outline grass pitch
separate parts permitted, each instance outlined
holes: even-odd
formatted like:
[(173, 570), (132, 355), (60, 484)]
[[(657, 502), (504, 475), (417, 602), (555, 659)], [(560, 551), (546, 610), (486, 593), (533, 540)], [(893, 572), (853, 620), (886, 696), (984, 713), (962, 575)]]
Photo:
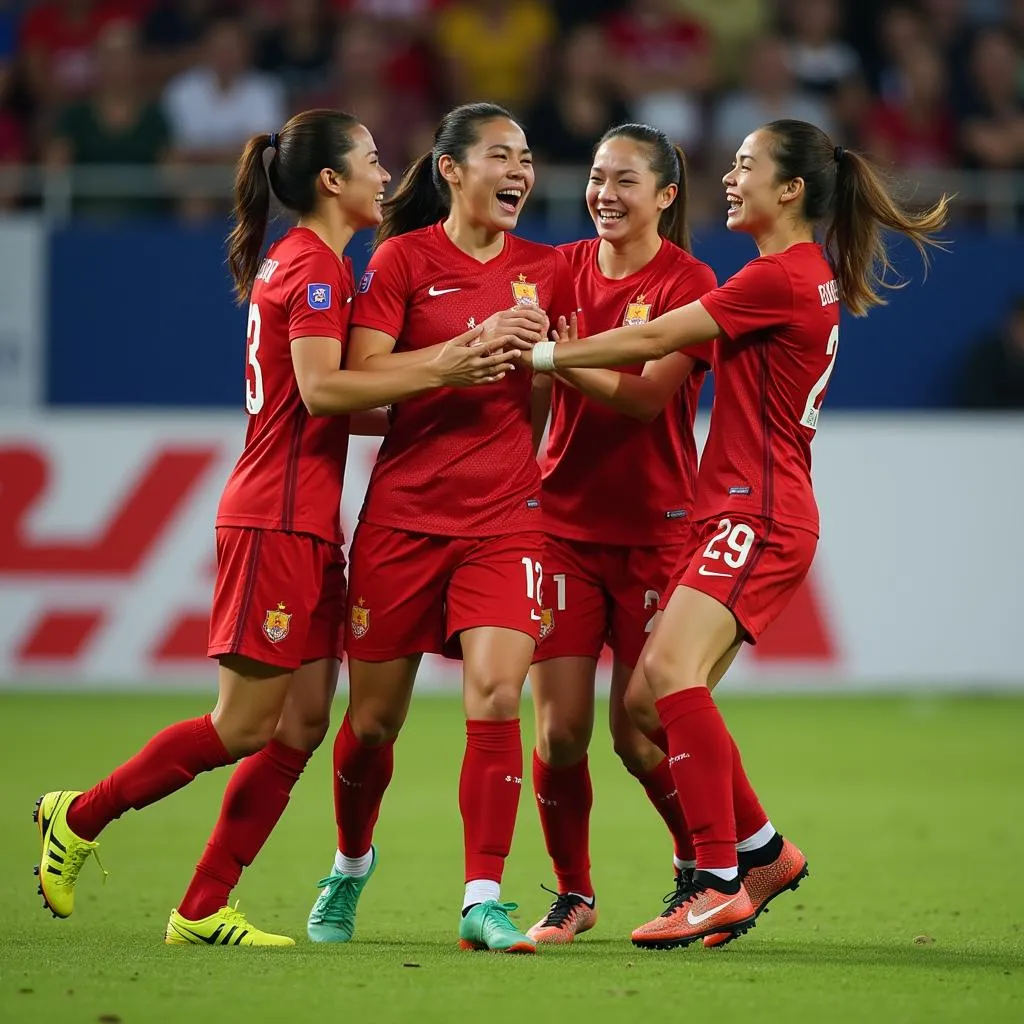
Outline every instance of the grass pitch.
[[(462, 880), (461, 831), (456, 792), (464, 735), (459, 703), (449, 698), (419, 699), (398, 748), (396, 773), (377, 831), (381, 865), (363, 898), (356, 941), (344, 947), (315, 947), (304, 940), (304, 920), (334, 851), (328, 743), (311, 763), (279, 828), (236, 892), (254, 924), (299, 938), (296, 949), (166, 948), (160, 941), (169, 910), (180, 898), (216, 813), (227, 773), (212, 773), (165, 802), (114, 823), (102, 837), (106, 885), (94, 863), (84, 868), (75, 917), (59, 922), (42, 909), (31, 868), (39, 858), (32, 803), (44, 789), (88, 786), (168, 722), (208, 710), (203, 696), (4, 694), (0, 707), (0, 1021), (127, 1024), (342, 1021), (484, 1022), (646, 1019), (691, 1022), (739, 1018), (762, 1023), (1024, 1021), (1024, 797), (1024, 699), (724, 699), (723, 708), (770, 815), (810, 856), (811, 876), (796, 893), (782, 896), (748, 936), (720, 951), (648, 952), (632, 948), (628, 931), (656, 914), (671, 883), (670, 843), (636, 783), (618, 766), (600, 729), (591, 754), (595, 793), (592, 852), (601, 919), (597, 928), (574, 945), (527, 958), (461, 953), (455, 946)], [(519, 921), (527, 927), (545, 910), (551, 876), (528, 784), (502, 895), (520, 902)]]

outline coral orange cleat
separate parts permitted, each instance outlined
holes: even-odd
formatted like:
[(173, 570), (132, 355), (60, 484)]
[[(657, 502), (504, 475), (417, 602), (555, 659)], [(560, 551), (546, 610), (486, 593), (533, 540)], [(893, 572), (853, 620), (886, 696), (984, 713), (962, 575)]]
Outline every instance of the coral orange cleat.
[(556, 894), (556, 898), (545, 916), (525, 933), (538, 944), (568, 944), (573, 942), (575, 937), (593, 928), (597, 921), (596, 902), (589, 902), (577, 894)]
[[(755, 917), (766, 911), (769, 903), (787, 890), (795, 891), (809, 872), (807, 859), (793, 843), (780, 836), (781, 850), (775, 859), (764, 865), (743, 866), (744, 854), (740, 855), (740, 876), (755, 908)], [(707, 949), (724, 945), (737, 936), (728, 932), (721, 932), (704, 937), (703, 944)]]
[[(754, 925), (755, 907), (741, 881), (725, 882), (710, 873), (697, 870), (690, 882), (678, 885), (675, 892), (666, 897), (669, 906), (659, 917), (633, 931), (631, 940), (635, 946), (643, 948), (666, 949), (686, 946), (709, 935), (724, 932), (732, 936), (743, 934)], [(736, 886), (732, 893), (720, 890)]]

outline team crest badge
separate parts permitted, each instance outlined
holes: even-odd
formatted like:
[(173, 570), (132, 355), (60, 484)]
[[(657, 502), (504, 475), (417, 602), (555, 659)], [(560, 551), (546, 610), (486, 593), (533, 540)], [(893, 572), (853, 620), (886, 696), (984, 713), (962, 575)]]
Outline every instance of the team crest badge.
[(278, 603), (277, 608), (273, 610), (267, 610), (262, 628), (268, 639), (274, 643), (278, 643), (287, 637), (289, 633), (292, 614), (285, 612), (285, 603)]
[(544, 608), (541, 612), (541, 622), (539, 636), (540, 641), (545, 640), (553, 631), (555, 625), (553, 611), (551, 608)]
[(645, 295), (641, 294), (637, 296), (636, 300), (628, 305), (625, 314), (623, 322), (623, 326), (638, 326), (646, 324), (649, 322), (652, 304), (645, 304)]
[(368, 631), (370, 623), (370, 611), (365, 605), (362, 598), (351, 608), (350, 627), (351, 635), (357, 639), (361, 639)]
[(534, 283), (527, 282), (525, 274), (519, 274), (517, 281), (511, 282), (514, 300), (517, 306), (539, 306), (539, 301), (537, 285)]

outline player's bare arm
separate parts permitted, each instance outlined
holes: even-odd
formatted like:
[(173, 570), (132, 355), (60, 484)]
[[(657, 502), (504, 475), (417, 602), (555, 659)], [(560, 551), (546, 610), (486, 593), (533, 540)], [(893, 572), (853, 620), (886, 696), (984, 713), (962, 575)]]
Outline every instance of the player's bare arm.
[[(588, 367), (612, 367), (626, 363), (660, 359), (683, 348), (712, 340), (722, 333), (720, 327), (704, 308), (699, 299), (680, 308), (667, 312), (646, 324), (618, 328), (580, 340), (570, 340), (570, 324), (563, 324), (552, 335), (557, 344), (550, 348), (538, 346), (534, 351), (522, 355), (525, 362), (541, 372)], [(553, 360), (552, 367), (547, 366), (547, 360)]]

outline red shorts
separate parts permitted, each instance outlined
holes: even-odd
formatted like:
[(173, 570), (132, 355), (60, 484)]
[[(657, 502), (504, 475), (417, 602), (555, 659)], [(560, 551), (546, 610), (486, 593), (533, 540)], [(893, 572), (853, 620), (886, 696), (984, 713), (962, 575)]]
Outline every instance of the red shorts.
[(420, 653), (437, 653), (455, 659), (461, 658), (460, 631), (485, 625), (513, 629), (538, 639), (540, 633), (543, 533), (528, 532), (481, 538), (466, 538), (419, 534), (363, 522), (356, 529), (350, 551), (351, 563), (346, 649), (351, 657), (368, 661), (384, 661)]
[(342, 658), (343, 648), (343, 616), (345, 605), (345, 562), (341, 547), (307, 534), (237, 527), (216, 528), (217, 572), (211, 617), (208, 656), (239, 654), (270, 665), (294, 670), (303, 663), (324, 658)]
[(617, 660), (631, 666), (637, 663), (665, 588), (687, 545), (681, 544), (647, 547), (634, 547), (583, 542), (548, 536), (544, 556), (545, 581), (542, 640), (534, 656), (534, 662), (565, 656), (598, 658), (606, 642)]
[(715, 598), (732, 612), (751, 644), (778, 617), (808, 573), (819, 540), (813, 531), (746, 514), (728, 515), (698, 522), (691, 541), (672, 574), (672, 580), (661, 601), (664, 609), (676, 586), (684, 585)]

